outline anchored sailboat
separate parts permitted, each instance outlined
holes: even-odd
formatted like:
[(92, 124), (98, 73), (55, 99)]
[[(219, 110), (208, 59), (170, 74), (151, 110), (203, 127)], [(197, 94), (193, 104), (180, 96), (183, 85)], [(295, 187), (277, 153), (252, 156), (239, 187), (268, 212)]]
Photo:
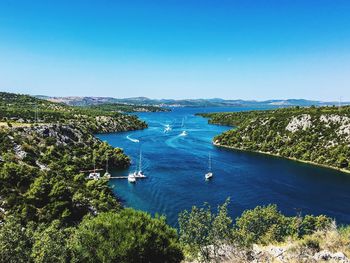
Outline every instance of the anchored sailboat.
[(108, 180), (111, 176), (111, 175), (108, 170), (108, 155), (106, 158), (106, 171), (104, 175), (104, 178), (105, 176)]
[(139, 177), (147, 177), (143, 174), (142, 167), (142, 153), (140, 150), (139, 163), (139, 169), (137, 175)]
[(208, 168), (208, 173), (205, 174), (205, 178), (206, 180), (210, 180), (213, 176), (212, 170), (211, 167), (211, 156), (209, 152)]
[[(183, 130), (181, 134), (179, 135), (182, 136), (186, 136), (189, 134), (185, 131), (187, 130)], [(182, 123), (181, 127), (184, 128), (185, 126), (184, 122), (184, 118), (182, 119)]]

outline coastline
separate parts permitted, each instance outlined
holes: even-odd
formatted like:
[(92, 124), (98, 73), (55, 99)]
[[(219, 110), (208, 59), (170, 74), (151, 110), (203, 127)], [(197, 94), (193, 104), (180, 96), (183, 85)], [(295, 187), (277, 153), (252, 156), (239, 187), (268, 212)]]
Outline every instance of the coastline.
[(313, 165), (325, 168), (333, 169), (346, 174), (350, 174), (350, 170), (348, 170), (332, 166), (316, 163), (315, 162), (298, 159), (297, 158), (285, 157), (280, 155), (267, 152), (250, 150), (240, 148), (232, 146), (222, 145), (214, 141), (213, 140), (212, 144), (218, 147), (226, 148), (228, 149), (241, 151), (254, 153), (258, 153), (272, 156), (286, 159), (299, 162)]

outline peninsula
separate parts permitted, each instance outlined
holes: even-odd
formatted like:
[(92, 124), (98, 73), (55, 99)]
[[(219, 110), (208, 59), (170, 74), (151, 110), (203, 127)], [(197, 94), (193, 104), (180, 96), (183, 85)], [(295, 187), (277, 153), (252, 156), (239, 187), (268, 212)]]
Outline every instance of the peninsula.
[(213, 140), (215, 145), (234, 149), (251, 151), (274, 155), (300, 161), (307, 162), (336, 169), (346, 172), (350, 172), (349, 162), (350, 158), (350, 107), (346, 106), (340, 107), (302, 107), (286, 108), (273, 110), (241, 112), (198, 114), (209, 119), (209, 123), (223, 125), (233, 126), (235, 128), (217, 136)]

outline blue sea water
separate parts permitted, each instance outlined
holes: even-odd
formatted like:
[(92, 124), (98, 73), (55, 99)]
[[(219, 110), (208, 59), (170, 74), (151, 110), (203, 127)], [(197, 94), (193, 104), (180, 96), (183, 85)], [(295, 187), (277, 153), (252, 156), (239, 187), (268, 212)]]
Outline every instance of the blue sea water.
[[(111, 179), (110, 183), (115, 194), (123, 200), (125, 205), (131, 207), (149, 212), (153, 215), (157, 213), (166, 215), (169, 223), (176, 226), (178, 213), (195, 205), (201, 205), (206, 201), (214, 208), (230, 197), (229, 213), (234, 218), (240, 215), (244, 210), (253, 208), (258, 205), (277, 204), (280, 210), (287, 215), (295, 215), (299, 210), (304, 214), (325, 214), (336, 219), (338, 223), (350, 223), (350, 175), (330, 169), (265, 155), (218, 148), (212, 145), (213, 137), (231, 128), (229, 127), (208, 124), (207, 119), (193, 115), (200, 112), (237, 111), (252, 109), (246, 108), (174, 108), (171, 112), (149, 113), (141, 113), (137, 115), (149, 124), (149, 129), (121, 133), (103, 134), (95, 135), (100, 139), (106, 141), (113, 146), (123, 148), (126, 154), (132, 157), (132, 166), (128, 169), (117, 171), (111, 171), (113, 175), (125, 175), (136, 170), (140, 151), (142, 149), (142, 168), (148, 179), (138, 180), (136, 184), (130, 184), (124, 179)], [(210, 152), (214, 177), (209, 181), (205, 181), (204, 176), (208, 169), (208, 156)], [(165, 125), (170, 125), (172, 130), (164, 133)], [(179, 136), (185, 130), (188, 136)]]

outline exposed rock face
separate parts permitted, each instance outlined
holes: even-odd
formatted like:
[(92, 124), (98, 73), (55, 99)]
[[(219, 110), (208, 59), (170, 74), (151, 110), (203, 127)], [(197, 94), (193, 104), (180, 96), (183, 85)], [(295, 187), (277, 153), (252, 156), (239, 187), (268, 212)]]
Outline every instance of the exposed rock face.
[(287, 130), (293, 133), (301, 129), (301, 130), (305, 130), (311, 127), (312, 123), (311, 120), (311, 116), (307, 114), (302, 114), (302, 115), (295, 117), (293, 117), (291, 121), (288, 124), (286, 128), (286, 130)]
[(38, 135), (43, 138), (51, 137), (55, 139), (56, 140), (56, 144), (61, 145), (66, 145), (70, 143), (75, 143), (82, 142), (83, 140), (83, 132), (80, 130), (76, 128), (69, 125), (57, 125), (53, 124), (51, 125), (43, 125), (23, 128), (23, 133), (29, 135), (34, 132)]
[(331, 252), (327, 250), (324, 250), (317, 253), (313, 256), (313, 259), (317, 261), (316, 262), (326, 261), (344, 263), (349, 263), (350, 261), (342, 252), (332, 253)]
[[(42, 148), (47, 139), (51, 139), (52, 144), (57, 146), (61, 146), (74, 145), (80, 147), (90, 147), (90, 145), (102, 143), (100, 140), (95, 137), (90, 133), (75, 127), (71, 125), (63, 125), (51, 124), (49, 125), (43, 125), (28, 127), (11, 128), (10, 130), (12, 135), (7, 136), (12, 145), (12, 151), (15, 155), (18, 161), (22, 161), (26, 162), (26, 158), (31, 150), (30, 149), (28, 153), (28, 147), (25, 146), (25, 144), (32, 144), (40, 146), (36, 149), (42, 149), (39, 151), (44, 151), (46, 147)], [(44, 152), (37, 152), (35, 155), (36, 157), (31, 165), (36, 166), (41, 170), (49, 170), (47, 164), (43, 163), (36, 158), (40, 157)], [(24, 139), (28, 142), (23, 143)], [(3, 159), (0, 154), (1, 160)], [(29, 154), (33, 156), (33, 153)]]
[[(244, 262), (249, 263), (260, 263), (264, 262), (279, 263), (294, 263), (298, 262), (313, 263), (321, 262), (342, 263), (350, 263), (349, 259), (343, 252), (339, 252), (333, 253), (327, 250), (323, 250), (316, 252), (305, 251), (302, 253), (293, 251), (292, 244), (282, 246), (275, 246), (271, 245), (266, 247), (254, 245), (252, 249), (246, 251), (232, 246), (226, 245), (219, 249), (216, 262), (231, 263), (240, 263)], [(197, 261), (191, 262), (196, 263)]]
[[(323, 124), (324, 128), (332, 129), (333, 127), (337, 135), (344, 137), (345, 140), (350, 142), (350, 118), (346, 116), (342, 116), (334, 114), (326, 115), (324, 114), (319, 117), (319, 121)], [(315, 120), (312, 120), (311, 116), (307, 114), (303, 114), (292, 118), (286, 127), (286, 130), (294, 133), (301, 130), (306, 130), (313, 127)]]
[(14, 144), (14, 151), (18, 159), (22, 160), (26, 157), (27, 153), (26, 152), (22, 150), (22, 146), (15, 143)]

